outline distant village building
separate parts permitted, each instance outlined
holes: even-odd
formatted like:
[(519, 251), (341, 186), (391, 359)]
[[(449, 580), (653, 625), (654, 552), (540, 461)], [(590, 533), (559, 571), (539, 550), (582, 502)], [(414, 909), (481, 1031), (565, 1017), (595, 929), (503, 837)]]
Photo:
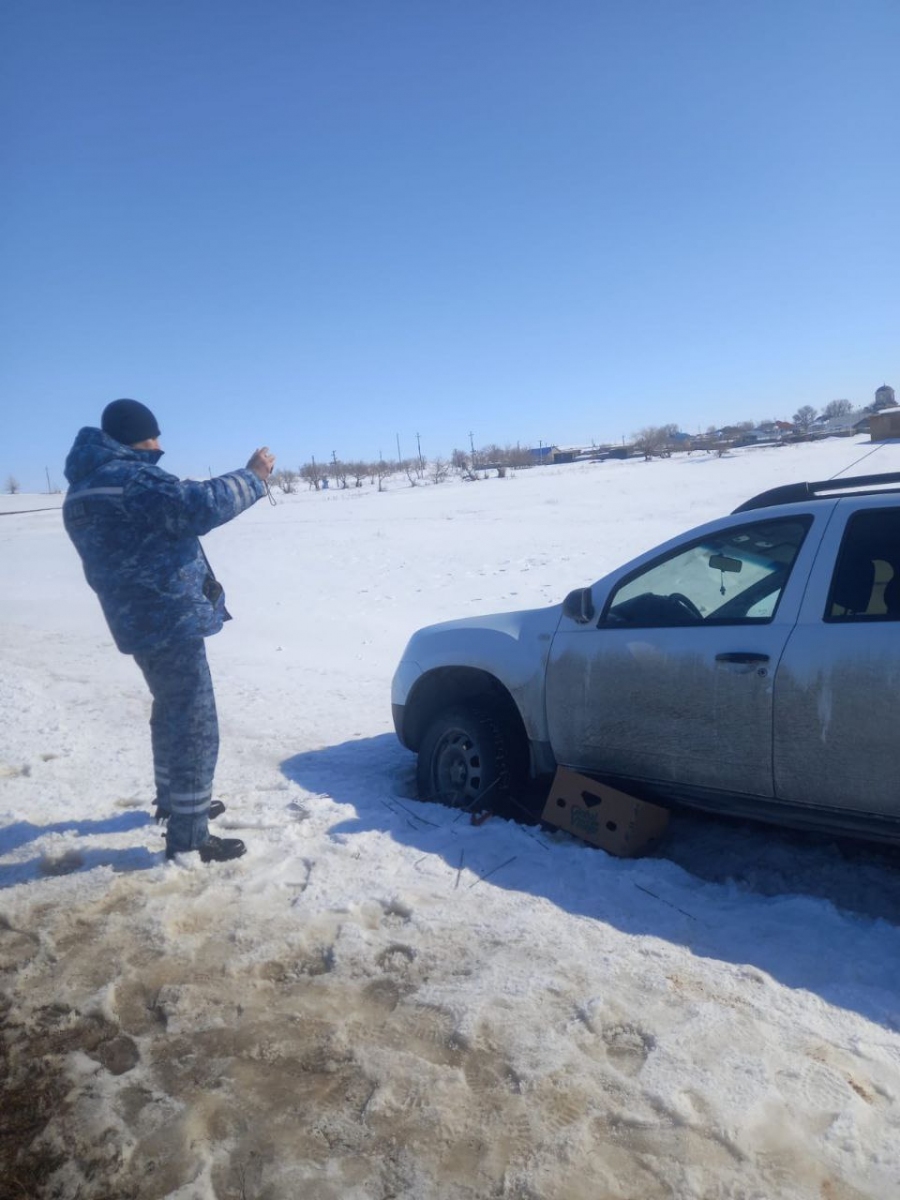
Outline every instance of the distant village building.
[(870, 436), (872, 441), (884, 441), (892, 439), (900, 439), (900, 407), (893, 407), (870, 415)]
[(870, 436), (872, 441), (882, 441), (900, 438), (900, 407), (897, 407), (894, 389), (888, 384), (884, 384), (875, 391), (875, 403), (878, 409), (872, 412), (870, 418)]
[(809, 433), (813, 439), (826, 437), (843, 436), (847, 437), (862, 433), (869, 432), (871, 413), (867, 410), (861, 409), (836, 417), (829, 418), (819, 417), (810, 428)]
[(780, 443), (793, 428), (789, 423), (778, 421), (767, 421), (754, 428), (741, 431), (734, 443), (739, 446), (758, 444)]

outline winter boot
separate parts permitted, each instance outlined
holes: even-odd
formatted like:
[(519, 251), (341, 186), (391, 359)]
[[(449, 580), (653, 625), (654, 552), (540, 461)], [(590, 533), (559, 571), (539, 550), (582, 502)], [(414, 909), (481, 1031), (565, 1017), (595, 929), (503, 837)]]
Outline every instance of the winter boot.
[[(207, 841), (195, 849), (204, 863), (229, 861), (241, 857), (246, 851), (246, 844), (241, 839), (225, 839), (210, 835)], [(195, 851), (176, 851), (166, 848), (166, 858), (170, 860), (178, 853), (192, 853)]]

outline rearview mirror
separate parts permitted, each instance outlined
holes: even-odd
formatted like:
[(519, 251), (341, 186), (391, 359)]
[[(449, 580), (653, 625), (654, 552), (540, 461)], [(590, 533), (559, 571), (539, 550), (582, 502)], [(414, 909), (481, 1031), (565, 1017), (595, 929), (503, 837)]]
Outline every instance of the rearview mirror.
[(737, 573), (741, 572), (743, 564), (741, 560), (721, 555), (711, 555), (709, 561), (709, 567), (712, 569), (727, 572)]

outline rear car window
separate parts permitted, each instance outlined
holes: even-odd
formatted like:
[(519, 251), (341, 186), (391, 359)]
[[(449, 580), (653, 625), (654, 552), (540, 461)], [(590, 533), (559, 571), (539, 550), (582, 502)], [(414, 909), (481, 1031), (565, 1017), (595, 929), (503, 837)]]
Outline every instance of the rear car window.
[(900, 621), (900, 507), (886, 509), (870, 509), (853, 514), (848, 521), (842, 541), (827, 601), (824, 619), (833, 622)]

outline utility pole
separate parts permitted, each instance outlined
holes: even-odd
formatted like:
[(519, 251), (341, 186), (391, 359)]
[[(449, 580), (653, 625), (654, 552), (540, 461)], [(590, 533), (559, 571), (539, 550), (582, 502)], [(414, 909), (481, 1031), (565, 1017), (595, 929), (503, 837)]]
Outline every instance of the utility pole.
[(397, 449), (398, 465), (402, 467), (402, 458), (400, 444), (399, 433), (397, 433), (396, 436)]
[(418, 458), (420, 472), (424, 469), (423, 467), (420, 438), (420, 435), (417, 431), (416, 435)]

